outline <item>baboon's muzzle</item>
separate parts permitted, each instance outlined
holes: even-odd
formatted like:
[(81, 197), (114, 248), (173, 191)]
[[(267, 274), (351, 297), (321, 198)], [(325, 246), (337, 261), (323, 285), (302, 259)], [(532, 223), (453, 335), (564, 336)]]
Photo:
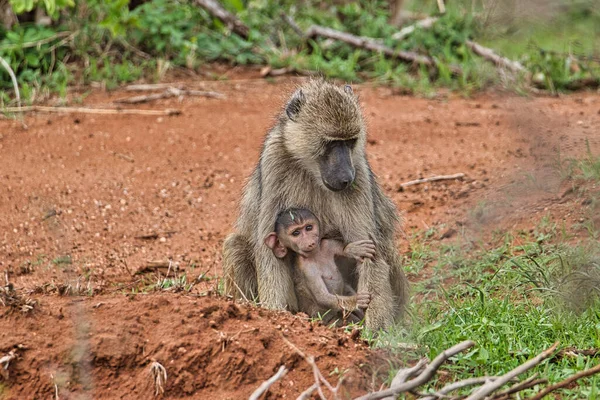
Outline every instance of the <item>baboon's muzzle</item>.
[(324, 184), (329, 190), (336, 191), (340, 191), (349, 187), (353, 182), (355, 178), (355, 171), (351, 157), (351, 149), (346, 141), (335, 141), (328, 144), (325, 154), (319, 160), (319, 164), (322, 180)]

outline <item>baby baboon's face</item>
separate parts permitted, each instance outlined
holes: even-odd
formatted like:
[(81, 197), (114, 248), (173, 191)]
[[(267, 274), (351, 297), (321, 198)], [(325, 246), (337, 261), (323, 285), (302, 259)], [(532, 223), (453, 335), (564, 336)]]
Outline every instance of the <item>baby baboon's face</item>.
[(280, 239), (285, 247), (303, 256), (308, 257), (319, 245), (319, 226), (317, 220), (307, 220), (299, 224), (292, 224), (286, 227), (283, 227), (278, 234), (279, 239)]

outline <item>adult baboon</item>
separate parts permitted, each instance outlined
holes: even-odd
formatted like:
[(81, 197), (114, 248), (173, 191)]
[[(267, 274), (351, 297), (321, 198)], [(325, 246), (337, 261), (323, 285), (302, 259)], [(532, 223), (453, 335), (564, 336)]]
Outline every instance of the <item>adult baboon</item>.
[(310, 209), (319, 219), (326, 237), (333, 231), (347, 243), (369, 238), (375, 242), (377, 254), (373, 260), (365, 260), (359, 268), (358, 291), (372, 293), (372, 298), (366, 316), (366, 326), (371, 329), (387, 328), (402, 313), (408, 297), (407, 283), (394, 242), (398, 217), (393, 203), (383, 193), (367, 161), (365, 152), (366, 130), (358, 100), (349, 86), (339, 87), (321, 79), (314, 79), (301, 86), (291, 97), (276, 124), (266, 136), (259, 161), (244, 189), (240, 213), (236, 226), (237, 232), (228, 236), (224, 243), (223, 263), (226, 293), (251, 300), (256, 299), (266, 307), (294, 311), (298, 309), (290, 268), (265, 245), (263, 240), (273, 229), (276, 217), (281, 210), (293, 207)]

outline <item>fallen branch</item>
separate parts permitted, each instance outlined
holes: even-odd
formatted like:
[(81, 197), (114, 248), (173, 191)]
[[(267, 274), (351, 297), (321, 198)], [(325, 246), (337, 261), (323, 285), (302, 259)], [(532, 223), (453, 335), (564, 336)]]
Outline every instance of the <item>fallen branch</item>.
[(415, 23), (415, 24), (405, 27), (396, 33), (392, 35), (392, 39), (397, 40), (401, 40), (413, 33), (417, 28), (427, 29), (431, 28), (438, 19), (437, 17), (429, 17)]
[(486, 383), (465, 399), (468, 400), (480, 400), (485, 398), (499, 388), (510, 381), (512, 379), (539, 364), (553, 353), (560, 342), (556, 342), (551, 347), (530, 360), (513, 369), (492, 382)]
[(497, 66), (509, 69), (514, 73), (521, 72), (528, 72), (520, 63), (501, 56), (496, 53), (491, 49), (483, 46), (477, 43), (467, 39), (466, 43), (469, 48), (476, 54), (493, 63)]
[(10, 66), (4, 59), (5, 58), (0, 57), (0, 64), (2, 65), (9, 75), (11, 79), (15, 93), (15, 94), (17, 101), (18, 108), (21, 108), (21, 100), (20, 93), (16, 76), (14, 72)]
[(415, 378), (407, 382), (392, 388), (368, 394), (357, 398), (357, 400), (376, 400), (412, 390), (422, 385), (431, 379), (442, 364), (451, 357), (475, 345), (473, 341), (467, 340), (469, 341), (464, 341), (442, 352), (426, 367), (422, 373)]
[(184, 95), (193, 96), (199, 96), (213, 98), (222, 98), (226, 97), (222, 94), (217, 92), (209, 91), (191, 90), (181, 89), (174, 87), (168, 87), (163, 93), (159, 93), (147, 95), (143, 95), (124, 98), (114, 100), (115, 103), (130, 104), (136, 104), (148, 102), (160, 99), (175, 97), (186, 96)]
[(537, 373), (531, 377), (524, 381), (515, 384), (506, 390), (499, 393), (493, 395), (492, 398), (494, 400), (508, 400), (511, 396), (513, 394), (535, 386), (539, 384), (545, 383), (548, 381), (545, 379), (534, 379), (537, 377)]
[(264, 382), (250, 395), (249, 400), (258, 400), (262, 394), (266, 392), (270, 387), (273, 384), (284, 376), (288, 371), (284, 365), (279, 368), (278, 372), (266, 381)]
[(244, 24), (235, 16), (223, 8), (219, 2), (215, 0), (193, 0), (196, 4), (205, 9), (212, 15), (217, 18), (223, 22), (235, 33), (245, 39), (248, 39), (249, 35), (249, 28)]
[(298, 396), (296, 400), (307, 400), (311, 398), (318, 385), (316, 383), (314, 384), (304, 391)]
[(26, 106), (22, 107), (7, 107), (0, 110), (0, 112), (14, 113), (37, 112), (60, 113), (84, 113), (89, 114), (112, 115), (118, 114), (129, 115), (151, 115), (170, 116), (182, 114), (181, 110), (174, 109), (156, 110), (128, 109), (99, 109), (79, 107), (61, 107), (39, 106)]
[[(429, 359), (423, 358), (414, 366), (409, 368), (401, 369), (397, 372), (390, 385), (390, 389), (396, 387), (404, 383), (409, 379), (418, 373), (426, 366)], [(394, 400), (396, 396), (395, 395), (384, 398), (384, 400)]]
[(355, 47), (381, 53), (389, 57), (428, 66), (433, 66), (434, 62), (431, 57), (418, 54), (418, 53), (393, 49), (384, 45), (381, 41), (371, 38), (359, 36), (317, 25), (313, 25), (305, 32), (305, 37), (312, 38), (319, 36), (336, 40), (343, 42)]
[(478, 377), (465, 379), (460, 381), (449, 384), (438, 391), (431, 394), (419, 400), (434, 400), (445, 397), (448, 393), (465, 387), (483, 384), (496, 379), (499, 377), (493, 376), (484, 376), (482, 377)]
[(599, 364), (591, 368), (580, 372), (567, 378), (564, 380), (553, 385), (547, 387), (542, 390), (535, 395), (526, 400), (540, 400), (546, 395), (560, 388), (562, 388), (584, 377), (590, 376), (596, 374), (600, 372), (600, 364)]
[(316, 386), (316, 390), (322, 400), (326, 399), (321, 386), (322, 382), (333, 395), (336, 399), (339, 386), (335, 388), (324, 378), (317, 365), (313, 356), (309, 356), (304, 353), (300, 349), (281, 334), (281, 337), (287, 345), (291, 348), (305, 360), (312, 368), (315, 382), (313, 386)]
[(437, 181), (443, 180), (447, 180), (458, 179), (462, 178), (466, 175), (463, 173), (455, 173), (457, 174), (447, 175), (442, 175), (419, 179), (402, 183), (400, 186), (401, 190), (407, 187), (419, 184)]

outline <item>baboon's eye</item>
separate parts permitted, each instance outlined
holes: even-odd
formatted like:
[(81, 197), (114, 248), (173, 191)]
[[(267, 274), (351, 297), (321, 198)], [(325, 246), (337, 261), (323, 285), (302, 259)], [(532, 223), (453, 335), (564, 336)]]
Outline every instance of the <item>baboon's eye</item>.
[(292, 235), (297, 237), (298, 236), (300, 235), (300, 232), (297, 228), (296, 230), (292, 232)]
[(307, 230), (305, 231), (312, 231), (313, 227), (313, 226), (309, 224), (310, 225), (307, 225), (305, 229)]

